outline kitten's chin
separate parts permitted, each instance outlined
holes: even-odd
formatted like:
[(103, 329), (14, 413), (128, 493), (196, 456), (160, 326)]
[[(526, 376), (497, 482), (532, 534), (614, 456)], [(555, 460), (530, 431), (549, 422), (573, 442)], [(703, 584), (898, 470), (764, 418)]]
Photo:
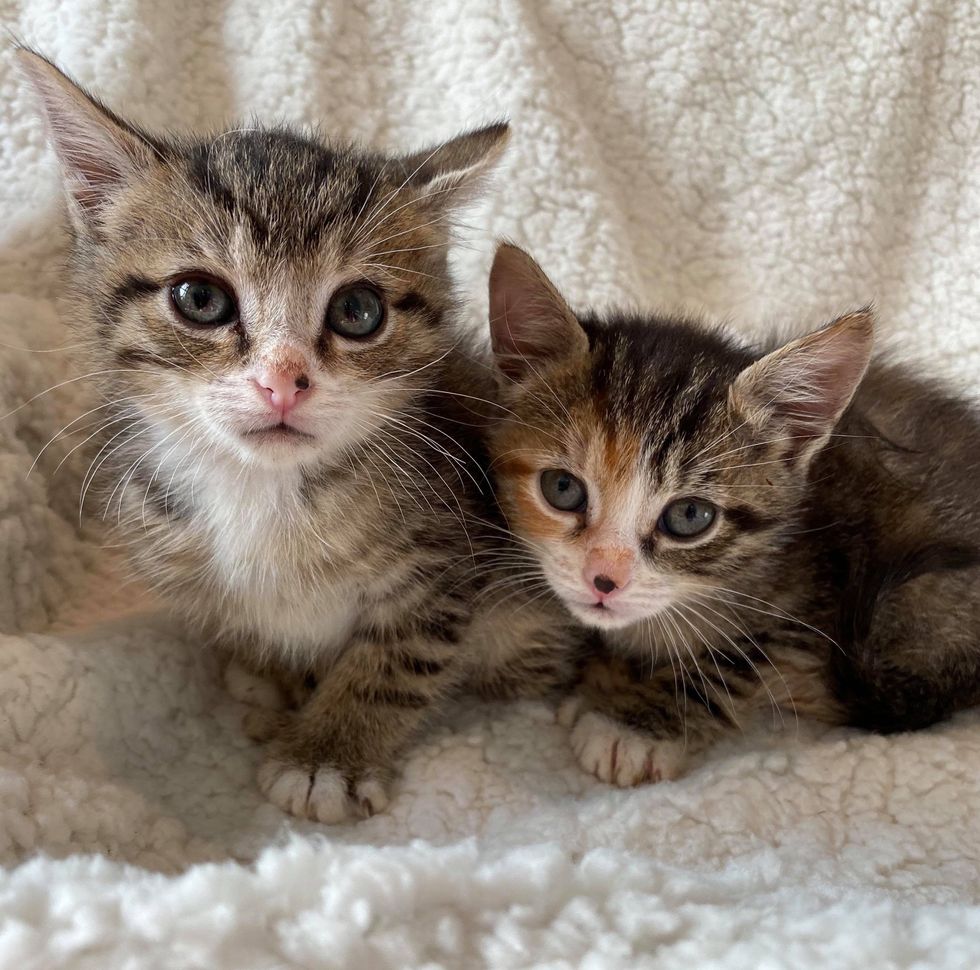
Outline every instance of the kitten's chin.
[(273, 464), (281, 466), (287, 464), (298, 464), (309, 460), (322, 450), (323, 444), (313, 435), (285, 425), (247, 431), (240, 434), (236, 443), (239, 450), (248, 460), (264, 464)]

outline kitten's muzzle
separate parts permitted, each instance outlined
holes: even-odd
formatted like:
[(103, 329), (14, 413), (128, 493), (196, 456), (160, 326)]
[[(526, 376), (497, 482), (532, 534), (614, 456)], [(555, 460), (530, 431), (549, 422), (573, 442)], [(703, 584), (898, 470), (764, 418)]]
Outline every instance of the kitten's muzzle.
[(266, 368), (259, 372), (252, 380), (259, 393), (273, 411), (277, 412), (282, 422), (304, 397), (311, 393), (311, 382), (306, 373), (293, 370), (283, 370), (272, 368)]
[(304, 422), (301, 415), (296, 414), (298, 406), (312, 395), (313, 391), (307, 365), (300, 360), (280, 358), (263, 364), (247, 378), (264, 403), (263, 413), (254, 414), (255, 425), (242, 433), (245, 438), (265, 444), (275, 444), (291, 440), (313, 440), (315, 436), (303, 429)]
[(635, 556), (626, 548), (602, 548), (592, 549), (585, 558), (582, 576), (590, 597), (595, 605), (601, 606), (621, 593), (631, 583)]

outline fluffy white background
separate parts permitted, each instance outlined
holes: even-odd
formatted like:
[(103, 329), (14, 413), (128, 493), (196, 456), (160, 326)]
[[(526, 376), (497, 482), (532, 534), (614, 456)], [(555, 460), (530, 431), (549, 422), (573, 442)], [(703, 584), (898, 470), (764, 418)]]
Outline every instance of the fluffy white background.
[[(464, 706), (411, 754), (389, 815), (333, 831), (289, 822), (259, 798), (252, 782), (257, 754), (238, 733), (239, 710), (217, 688), (212, 663), (179, 623), (149, 609), (96, 538), (77, 529), (80, 451), (54, 470), (81, 434), (51, 445), (27, 478), (36, 451), (87, 404), (73, 383), (0, 420), (0, 911), (0, 967), (18, 968), (500, 967), (976, 968), (980, 962), (980, 721), (971, 714), (925, 734), (889, 739), (797, 728), (752, 735), (713, 752), (679, 782), (623, 793), (594, 784), (573, 766), (564, 735), (543, 706)], [(838, 310), (876, 298), (888, 338), (928, 368), (975, 374), (980, 334), (980, 11), (959, 0), (707, 2), (620, 0), (397, 3), (387, 0), (3, 0), (2, 21), (146, 125), (194, 127), (250, 116), (292, 119), (386, 147), (416, 147), (488, 119), (509, 115), (516, 132), (507, 170), (485, 207), (472, 213), (457, 266), (479, 321), (492, 236), (505, 233), (528, 245), (574, 300), (707, 308), (744, 328), (818, 322)], [(0, 100), (0, 414), (71, 374), (71, 352), (24, 353), (76, 342), (54, 301), (63, 246), (56, 172), (27, 92), (0, 57)]]

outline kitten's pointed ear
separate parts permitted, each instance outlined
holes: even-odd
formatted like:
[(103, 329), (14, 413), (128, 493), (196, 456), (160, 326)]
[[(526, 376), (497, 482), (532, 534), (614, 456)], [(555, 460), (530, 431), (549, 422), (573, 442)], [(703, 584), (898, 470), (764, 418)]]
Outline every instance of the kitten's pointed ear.
[(504, 243), (499, 246), (492, 267), (489, 281), (491, 341), (497, 363), (503, 373), (514, 380), (522, 380), (542, 365), (588, 352), (588, 339), (580, 324), (556, 288), (533, 259), (518, 247)]
[(808, 460), (822, 447), (851, 400), (867, 369), (872, 349), (875, 322), (873, 311), (867, 308), (844, 316), (822, 329), (792, 342), (762, 358), (739, 375), (731, 389), (732, 403), (750, 425), (768, 430), (772, 439), (785, 437), (786, 458)]
[(153, 146), (136, 131), (118, 118), (42, 56), (22, 47), (17, 53), (20, 66), (41, 101), (49, 137), (59, 159), (74, 218), (83, 224), (89, 221), (124, 180), (149, 166), (154, 154)]
[(433, 149), (424, 150), (402, 158), (402, 163), (410, 184), (422, 191), (424, 198), (439, 206), (458, 205), (476, 195), (487, 177), (506, 149), (509, 139), (509, 125), (505, 122), (500, 122), (459, 136)]

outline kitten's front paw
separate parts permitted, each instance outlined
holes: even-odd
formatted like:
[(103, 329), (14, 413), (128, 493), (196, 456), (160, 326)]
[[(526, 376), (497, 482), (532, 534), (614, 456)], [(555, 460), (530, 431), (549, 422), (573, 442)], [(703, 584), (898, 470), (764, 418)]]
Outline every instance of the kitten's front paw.
[(336, 824), (352, 819), (365, 818), (384, 811), (389, 801), (386, 786), (380, 778), (370, 773), (349, 780), (340, 770), (327, 765), (320, 765), (311, 771), (275, 758), (269, 758), (259, 767), (258, 782), (260, 789), (273, 804), (294, 816), (328, 824)]
[(680, 772), (684, 758), (684, 743), (679, 740), (658, 739), (642, 732), (636, 731), (596, 711), (587, 711), (577, 718), (571, 733), (571, 745), (581, 766), (605, 783), (625, 787), (675, 778)]

